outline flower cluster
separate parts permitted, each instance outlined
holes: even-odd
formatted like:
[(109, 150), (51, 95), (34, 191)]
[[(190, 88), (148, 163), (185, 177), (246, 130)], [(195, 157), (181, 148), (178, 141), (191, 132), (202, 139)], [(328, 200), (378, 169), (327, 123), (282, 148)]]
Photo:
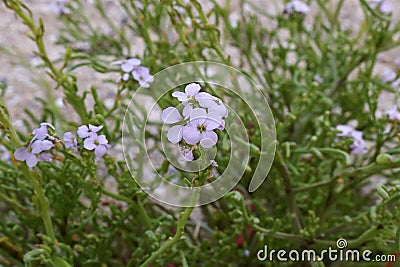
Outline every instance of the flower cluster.
[(131, 75), (132, 75), (133, 79), (137, 81), (139, 85), (146, 88), (150, 87), (150, 83), (154, 82), (154, 78), (150, 73), (150, 72), (148, 68), (140, 65), (141, 64), (141, 60), (136, 58), (132, 58), (124, 60), (119, 60), (111, 63), (111, 65), (119, 65), (121, 69), (122, 73), (120, 77), (118, 78), (117, 82), (124, 81), (128, 81)]
[[(79, 138), (83, 140), (83, 147), (87, 150), (91, 151), (94, 150), (95, 156), (95, 161), (98, 161), (106, 154), (107, 150), (110, 146), (107, 139), (105, 135), (98, 135), (98, 133), (104, 126), (95, 126), (90, 124), (88, 125), (83, 125), (78, 127), (77, 134)], [(66, 148), (74, 148), (78, 146), (78, 142), (75, 136), (72, 132), (66, 132), (63, 137), (64, 143)]]
[(363, 133), (360, 131), (356, 130), (352, 127), (347, 125), (339, 125), (335, 128), (341, 132), (337, 134), (337, 137), (346, 137), (353, 138), (353, 144), (350, 146), (351, 150), (351, 154), (363, 154), (367, 153), (366, 144), (363, 138)]
[(284, 12), (286, 14), (299, 14), (306, 15), (310, 10), (309, 6), (303, 2), (302, 1), (294, 0), (285, 5)]
[(397, 75), (395, 72), (388, 68), (386, 68), (383, 73), (381, 79), (382, 82), (385, 83), (390, 83), (391, 87), (395, 88), (400, 86), (400, 78), (397, 78), (396, 80)]
[[(33, 136), (27, 145), (19, 148), (15, 150), (14, 155), (15, 159), (19, 161), (25, 161), (30, 168), (34, 167), (41, 161), (46, 162), (50, 162), (55, 158), (56, 154), (51, 149), (55, 147), (57, 143), (62, 141), (49, 132), (50, 128), (53, 132), (55, 129), (53, 125), (49, 123), (44, 122), (40, 124), (40, 126), (32, 131)], [(78, 127), (77, 134), (79, 138), (83, 140), (83, 148), (90, 151), (94, 150), (95, 156), (95, 161), (98, 161), (106, 154), (107, 150), (110, 146), (105, 135), (98, 135), (98, 133), (104, 126), (96, 126), (89, 124)], [(65, 148), (77, 148), (79, 144), (77, 139), (72, 132), (65, 132), (63, 138)]]
[(397, 106), (393, 105), (395, 106), (391, 106), (393, 107), (389, 109), (385, 112), (388, 117), (389, 120), (394, 121), (400, 122), (400, 113)]
[(33, 136), (28, 145), (19, 148), (15, 150), (14, 155), (15, 159), (21, 161), (25, 161), (28, 167), (35, 167), (39, 161), (49, 162), (53, 160), (53, 154), (49, 151), (55, 146), (55, 142), (60, 141), (48, 132), (50, 127), (53, 131), (55, 129), (54, 126), (49, 123), (44, 122), (41, 123), (39, 128), (34, 129), (32, 133)]
[(228, 117), (228, 111), (226, 107), (219, 98), (205, 92), (200, 92), (201, 88), (199, 84), (191, 83), (185, 87), (185, 92), (173, 92), (172, 96), (178, 99), (183, 104), (182, 116), (176, 107), (169, 107), (163, 110), (162, 115), (162, 120), (168, 124), (176, 124), (169, 129), (167, 137), (170, 142), (175, 144), (179, 142), (181, 154), (185, 160), (190, 161), (194, 159), (193, 150), (199, 145), (205, 148), (209, 148), (213, 146), (217, 143), (218, 139), (217, 131), (224, 130), (225, 124), (224, 118)]

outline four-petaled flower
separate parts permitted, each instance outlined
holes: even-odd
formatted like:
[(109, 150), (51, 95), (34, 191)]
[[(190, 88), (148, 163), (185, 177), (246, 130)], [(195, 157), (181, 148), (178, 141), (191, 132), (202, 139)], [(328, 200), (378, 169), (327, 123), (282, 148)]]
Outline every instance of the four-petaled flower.
[(73, 148), (77, 147), (77, 140), (73, 133), (71, 132), (65, 132), (63, 136), (63, 140), (66, 148)]
[(52, 124), (44, 122), (42, 122), (41, 124), (40, 122), (40, 127), (33, 130), (32, 133), (34, 136), (32, 140), (36, 140), (35, 139), (39, 140), (43, 140), (47, 137), (49, 136), (48, 131), (48, 127), (53, 128), (51, 129), (55, 130), (55, 128)]
[(397, 106), (393, 106), (393, 107), (385, 112), (389, 119), (389, 120), (393, 121), (397, 121), (400, 122), (400, 112), (398, 110)]
[(95, 133), (91, 133), (88, 138), (87, 137), (84, 141), (84, 148), (88, 150), (94, 150), (95, 154), (95, 161), (101, 160), (99, 159), (103, 156), (104, 156), (107, 151), (109, 147), (108, 142), (105, 135), (98, 135)]
[(301, 1), (296, 0), (290, 1), (292, 2), (287, 3), (284, 9), (284, 13), (288, 14), (292, 14), (296, 13), (305, 15), (306, 14), (310, 11), (310, 9), (308, 5)]
[(185, 105), (189, 103), (190, 101), (194, 101), (201, 88), (200, 85), (199, 85), (195, 83), (191, 83), (185, 87), (185, 92), (174, 92), (173, 91), (172, 96), (177, 98), (181, 103)]
[(218, 139), (218, 135), (214, 132), (221, 124), (221, 118), (213, 113), (206, 113), (206, 110), (201, 108), (196, 108), (191, 113), (189, 122), (183, 127), (182, 132), (182, 136), (185, 141), (190, 145), (194, 145), (198, 143), (205, 148), (209, 148), (213, 146), (217, 143)]
[(179, 143), (179, 149), (184, 161), (190, 161), (194, 159), (193, 150), (197, 150), (197, 145), (207, 148), (214, 146), (218, 140), (218, 136), (216, 132), (219, 130), (224, 130), (225, 124), (224, 118), (228, 117), (228, 111), (226, 107), (219, 98), (205, 92), (200, 92), (201, 88), (199, 84), (191, 83), (185, 86), (184, 92), (175, 91), (171, 94), (183, 105), (182, 115), (176, 107), (168, 107), (162, 111), (161, 117), (164, 123), (169, 124), (175, 124), (168, 130), (167, 138), (171, 143), (175, 144)]
[(141, 64), (141, 60), (136, 58), (128, 58), (130, 59), (119, 60), (111, 63), (111, 65), (119, 65), (122, 72), (121, 76), (118, 78), (117, 82), (124, 81), (128, 81), (131, 75), (139, 84), (141, 86), (146, 88), (150, 87), (150, 83), (154, 82), (154, 78), (150, 73), (150, 72), (148, 68), (140, 65)]
[(89, 124), (89, 128), (87, 125), (83, 125), (79, 127), (78, 126), (77, 134), (80, 138), (84, 138), (88, 137), (91, 133), (96, 133), (102, 129), (104, 127), (102, 126), (96, 126)]
[(141, 66), (140, 66), (133, 70), (132, 73), (133, 77), (139, 84), (141, 86), (145, 88), (151, 87), (150, 86), (150, 82), (151, 84), (154, 80), (154, 78), (150, 73), (148, 68)]
[(366, 144), (363, 138), (363, 133), (360, 131), (354, 129), (353, 127), (345, 125), (337, 125), (336, 129), (340, 131), (342, 133), (337, 133), (338, 138), (339, 137), (348, 137), (353, 138), (353, 144), (349, 146), (351, 150), (351, 154), (363, 154), (367, 153)]

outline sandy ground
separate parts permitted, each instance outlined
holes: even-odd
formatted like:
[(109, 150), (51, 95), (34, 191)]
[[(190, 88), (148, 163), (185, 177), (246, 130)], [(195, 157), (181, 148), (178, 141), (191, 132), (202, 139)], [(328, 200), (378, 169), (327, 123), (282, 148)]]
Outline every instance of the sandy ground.
[[(21, 127), (22, 108), (25, 107), (35, 110), (38, 106), (33, 99), (35, 96), (44, 97), (46, 88), (53, 89), (55, 84), (47, 77), (44, 77), (43, 71), (35, 68), (35, 65), (40, 64), (40, 60), (33, 53), (35, 47), (32, 41), (28, 40), (26, 36), (27, 30), (26, 26), (21, 23), (10, 10), (5, 9), (4, 4), (0, 3), (0, 81), (7, 83), (8, 89), (5, 95), (5, 101), (9, 108), (14, 122), (17, 127)], [(63, 52), (63, 48), (55, 45), (54, 44), (61, 26), (56, 13), (52, 6), (56, 0), (27, 0), (26, 3), (37, 17), (41, 17), (45, 21), (46, 31), (45, 38), (50, 58), (54, 59)], [(358, 0), (345, 0), (345, 7), (341, 15), (343, 23), (347, 27), (358, 27), (363, 20), (358, 2)], [(116, 89), (101, 83), (101, 76), (93, 71), (82, 69), (77, 74), (80, 87), (88, 89), (92, 84), (105, 91), (111, 92)], [(389, 67), (396, 72), (400, 67), (393, 64), (393, 60), (400, 55), (400, 48), (380, 55), (376, 72), (381, 73), (385, 67)], [(107, 6), (107, 11), (118, 17), (119, 10), (116, 1), (103, 0)], [(396, 0), (386, 0), (394, 6), (393, 20), (396, 21), (400, 18), (400, 1)], [(282, 10), (283, 6), (282, 1), (277, 0), (269, 2), (269, 6), (275, 10)], [(390, 105), (390, 95), (384, 95), (382, 98), (384, 106)], [(265, 0), (252, 0), (257, 5), (262, 6)], [(234, 5), (238, 5), (240, 0), (232, 1)], [(89, 11), (91, 3), (86, 2)], [(57, 102), (61, 105), (61, 99)], [(316, 5), (315, 2), (312, 7)], [(142, 44), (135, 44), (139, 46)]]

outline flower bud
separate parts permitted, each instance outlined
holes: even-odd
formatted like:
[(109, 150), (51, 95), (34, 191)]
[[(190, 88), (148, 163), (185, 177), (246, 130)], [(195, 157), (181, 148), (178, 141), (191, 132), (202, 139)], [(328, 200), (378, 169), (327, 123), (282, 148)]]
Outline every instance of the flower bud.
[(392, 164), (392, 158), (389, 154), (383, 153), (382, 153), (378, 155), (376, 159), (376, 163), (380, 165), (388, 165)]

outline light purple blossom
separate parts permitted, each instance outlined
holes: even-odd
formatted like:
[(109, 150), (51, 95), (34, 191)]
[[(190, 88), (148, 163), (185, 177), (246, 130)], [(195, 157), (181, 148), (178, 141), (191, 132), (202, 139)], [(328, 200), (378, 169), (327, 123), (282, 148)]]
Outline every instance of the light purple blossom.
[(54, 145), (51, 141), (47, 140), (37, 140), (32, 143), (31, 144), (32, 153), (37, 154), (42, 153), (40, 152), (45, 151), (49, 150), (54, 147)]
[(358, 139), (354, 138), (354, 141), (352, 145), (350, 145), (351, 151), (352, 149), (351, 154), (357, 154), (355, 155), (364, 154), (367, 152), (366, 145), (365, 141), (361, 138), (362, 139)]
[(14, 157), (19, 161), (25, 161), (28, 167), (32, 168), (33, 167), (37, 165), (38, 161), (39, 161), (37, 157), (32, 151), (31, 147), (21, 147), (17, 149), (16, 149), (14, 153)]
[(194, 158), (193, 153), (193, 149), (191, 147), (185, 146), (181, 146), (180, 145), (179, 150), (182, 156), (182, 159), (185, 161), (192, 161)]
[(394, 121), (400, 121), (400, 112), (398, 110), (397, 106), (393, 106), (393, 107), (385, 112), (386, 115), (388, 116), (389, 120)]
[(217, 162), (214, 160), (210, 160), (210, 165), (213, 167), (218, 167), (219, 166)]
[(363, 154), (367, 153), (366, 144), (363, 138), (363, 133), (360, 131), (354, 129), (353, 127), (345, 125), (339, 125), (335, 128), (340, 131), (342, 132), (337, 134), (338, 137), (346, 137), (353, 138), (353, 141), (354, 140), (352, 145), (350, 145), (351, 153), (352, 154)]
[(154, 78), (150, 73), (148, 68), (141, 66), (138, 67), (132, 71), (132, 75), (134, 79), (138, 82), (140, 86), (146, 88), (150, 87), (150, 82), (151, 84), (154, 80)]
[(381, 81), (384, 83), (392, 82), (396, 77), (397, 76), (395, 72), (388, 68), (385, 68), (381, 78)]
[(393, 7), (392, 4), (386, 1), (382, 1), (380, 4), (379, 9), (380, 12), (386, 15), (390, 15), (393, 11)]
[(51, 162), (53, 159), (53, 155), (51, 153), (43, 152), (45, 153), (41, 153), (39, 156), (39, 161), (47, 162)]
[(208, 108), (209, 113), (213, 113), (217, 114), (222, 117), (227, 117), (228, 115), (228, 111), (226, 107), (219, 98), (216, 97), (204, 92), (201, 92), (196, 95), (196, 99), (201, 107), (206, 108)]
[(101, 160), (99, 159), (106, 154), (108, 147), (109, 149), (108, 141), (105, 135), (97, 135), (96, 133), (92, 133), (89, 137), (84, 140), (84, 148), (88, 150), (94, 150), (95, 154), (95, 161)]
[[(183, 119), (181, 115), (178, 110), (174, 107), (169, 107), (165, 109), (164, 109), (162, 113), (162, 119), (165, 123), (170, 124), (176, 123), (182, 120)], [(180, 142), (182, 138), (182, 130), (183, 126), (181, 125), (175, 125), (169, 129), (167, 136), (167, 138), (170, 142), (175, 144), (176, 143)]]
[(96, 126), (89, 124), (89, 128), (87, 125), (83, 125), (79, 127), (78, 126), (77, 134), (79, 137), (83, 139), (83, 138), (90, 137), (88, 136), (92, 133), (96, 133), (102, 129), (104, 127), (102, 126)]
[(286, 4), (286, 5), (284, 9), (284, 13), (289, 14), (299, 13), (300, 14), (307, 14), (310, 10), (309, 6), (303, 2), (301, 1), (295, 0)]
[(52, 124), (44, 122), (42, 122), (41, 124), (40, 122), (40, 127), (33, 130), (32, 133), (34, 136), (32, 140), (36, 140), (35, 139), (39, 140), (43, 140), (47, 137), (49, 136), (48, 133), (48, 127), (53, 128), (51, 129), (55, 130), (54, 126)]
[(136, 68), (140, 66), (141, 62), (141, 60), (136, 58), (131, 58), (129, 59), (123, 60), (119, 60), (111, 63), (111, 65), (120, 65), (121, 70), (126, 73), (130, 73), (131, 72)]
[(71, 13), (71, 9), (66, 6), (70, 3), (70, 0), (54, 0), (56, 1), (52, 3), (51, 8), (56, 12), (58, 16), (60, 16), (64, 14), (69, 14)]
[(185, 87), (185, 92), (174, 92), (173, 91), (172, 96), (177, 98), (179, 101), (185, 105), (190, 101), (194, 101), (201, 88), (199, 84), (193, 83), (189, 84)]
[(183, 127), (182, 132), (183, 139), (189, 144), (193, 145), (198, 143), (205, 148), (208, 148), (214, 146), (218, 140), (218, 137), (214, 130), (215, 130), (221, 125), (221, 121), (219, 117), (214, 114), (210, 113), (207, 114), (205, 110), (200, 108), (196, 108), (198, 109), (194, 109), (191, 115), (190, 121)]
[(65, 132), (63, 136), (63, 140), (66, 148), (73, 148), (77, 147), (77, 140), (73, 133), (71, 132)]

